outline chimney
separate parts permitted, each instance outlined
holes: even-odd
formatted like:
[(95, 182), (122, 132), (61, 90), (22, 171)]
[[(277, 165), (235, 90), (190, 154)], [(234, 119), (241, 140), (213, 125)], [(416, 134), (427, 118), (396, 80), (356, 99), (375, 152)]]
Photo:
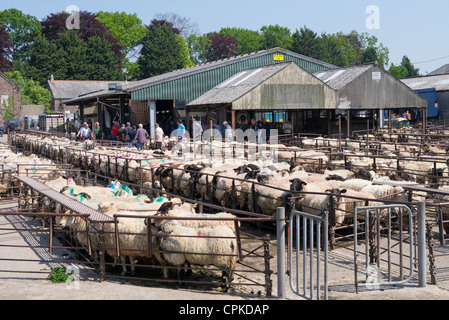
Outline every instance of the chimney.
[(51, 79), (51, 82), (54, 82), (54, 77), (52, 73), (51, 77), (50, 81)]

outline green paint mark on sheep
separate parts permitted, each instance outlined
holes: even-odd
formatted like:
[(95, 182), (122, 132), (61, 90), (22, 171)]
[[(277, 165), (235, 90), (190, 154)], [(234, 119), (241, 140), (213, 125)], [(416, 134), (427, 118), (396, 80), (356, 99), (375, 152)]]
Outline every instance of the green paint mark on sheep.
[(166, 199), (164, 197), (160, 197), (155, 200), (156, 203), (162, 202)]

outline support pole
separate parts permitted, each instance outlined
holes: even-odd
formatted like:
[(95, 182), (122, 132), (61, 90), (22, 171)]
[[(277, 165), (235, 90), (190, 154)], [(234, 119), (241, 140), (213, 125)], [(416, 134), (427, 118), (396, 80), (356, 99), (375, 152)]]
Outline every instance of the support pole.
[(286, 284), (285, 259), (285, 228), (286, 224), (285, 219), (285, 208), (280, 206), (277, 210), (277, 259), (278, 289), (278, 299), (285, 299), (286, 295), (286, 287), (285, 282)]
[(425, 202), (418, 202), (418, 214), (417, 218), (418, 218), (417, 226), (418, 230), (417, 229), (418, 237), (418, 275), (419, 287), (426, 287), (426, 238), (425, 215)]

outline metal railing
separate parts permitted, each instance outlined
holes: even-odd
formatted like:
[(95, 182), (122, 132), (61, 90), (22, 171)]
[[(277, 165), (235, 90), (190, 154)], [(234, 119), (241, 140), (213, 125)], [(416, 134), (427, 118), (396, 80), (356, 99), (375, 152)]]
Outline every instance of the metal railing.
[[(328, 217), (326, 211), (322, 217), (316, 216), (301, 212), (296, 211), (291, 214), (289, 224), (290, 228), (288, 256), (289, 256), (290, 286), (293, 292), (299, 296), (309, 299), (321, 299), (322, 293), (324, 300), (328, 300), (328, 277), (327, 273), (328, 253)], [(324, 254), (323, 262), (324, 262), (323, 288), (324, 286), (323, 294), (321, 291), (322, 279), (320, 273), (321, 251), (321, 246)], [(300, 256), (302, 255), (302, 268), (301, 269)], [(316, 262), (316, 269), (314, 269), (314, 259)], [(302, 240), (302, 254), (301, 253), (301, 238)], [(302, 219), (302, 229), (301, 226), (300, 219)], [(302, 288), (301, 285), (301, 274), (302, 276)], [(295, 241), (292, 240), (295, 235)], [(314, 254), (314, 245), (316, 251)], [(322, 229), (323, 231), (323, 240), (322, 237)], [(307, 281), (307, 274), (309, 278)], [(315, 293), (316, 288), (316, 297)]]

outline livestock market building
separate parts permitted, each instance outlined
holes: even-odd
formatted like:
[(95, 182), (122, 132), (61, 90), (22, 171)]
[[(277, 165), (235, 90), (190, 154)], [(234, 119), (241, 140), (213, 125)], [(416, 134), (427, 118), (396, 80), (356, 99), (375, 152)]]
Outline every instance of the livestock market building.
[[(387, 110), (395, 108), (426, 108), (427, 101), (376, 64), (342, 68), (280, 48), (274, 48), (253, 53), (207, 63), (171, 72), (106, 90), (96, 92), (65, 101), (67, 105), (80, 105), (80, 115), (85, 107), (97, 106), (98, 119), (105, 121), (104, 110), (101, 106), (115, 107), (120, 111), (122, 123), (126, 121), (145, 124), (154, 139), (154, 123), (159, 123), (167, 134), (171, 122), (183, 117), (188, 127), (192, 118), (203, 121), (209, 124), (212, 119), (220, 123), (225, 120), (235, 125), (244, 115), (246, 120), (254, 116), (258, 121), (263, 117), (272, 122), (272, 128), (280, 127), (285, 119), (291, 119), (295, 133), (313, 133), (330, 134), (336, 132), (338, 114), (344, 115), (347, 133), (359, 129), (360, 125), (365, 129), (367, 120), (375, 125), (376, 110)], [(124, 110), (124, 105), (129, 105), (130, 110)], [(110, 103), (114, 100), (120, 103)]]

